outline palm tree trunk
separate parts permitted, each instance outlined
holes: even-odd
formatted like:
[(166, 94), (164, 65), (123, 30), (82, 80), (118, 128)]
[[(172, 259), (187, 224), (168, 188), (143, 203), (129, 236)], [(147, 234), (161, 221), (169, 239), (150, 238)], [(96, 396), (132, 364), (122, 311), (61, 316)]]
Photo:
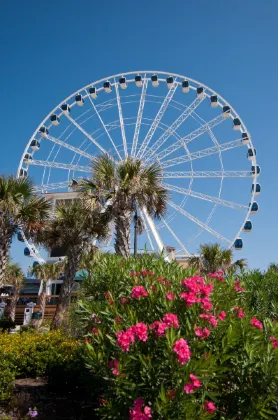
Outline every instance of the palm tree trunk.
[(78, 269), (82, 249), (79, 249), (79, 247), (72, 247), (74, 248), (69, 247), (67, 253), (67, 261), (65, 267), (65, 274), (63, 283), (61, 289), (59, 300), (53, 320), (51, 326), (52, 329), (59, 329), (63, 323), (70, 303), (70, 299), (72, 290), (75, 280), (76, 273)]
[(18, 298), (18, 294), (16, 294), (12, 297), (10, 306), (9, 319), (13, 322), (15, 322), (16, 308)]
[(2, 228), (2, 230), (0, 227), (0, 286), (1, 288), (4, 282), (4, 276), (6, 267), (9, 261), (10, 250), (11, 242), (11, 236), (7, 230), (7, 229)]
[(120, 255), (126, 258), (129, 256), (130, 252), (130, 231), (131, 217), (131, 213), (128, 209), (123, 211), (119, 211), (115, 218), (115, 228), (116, 232), (115, 237), (115, 250), (116, 254)]
[(40, 293), (39, 300), (39, 309), (42, 314), (42, 317), (40, 321), (38, 322), (37, 327), (38, 327), (42, 324), (44, 317), (46, 302), (46, 282), (42, 280), (43, 281), (41, 295)]

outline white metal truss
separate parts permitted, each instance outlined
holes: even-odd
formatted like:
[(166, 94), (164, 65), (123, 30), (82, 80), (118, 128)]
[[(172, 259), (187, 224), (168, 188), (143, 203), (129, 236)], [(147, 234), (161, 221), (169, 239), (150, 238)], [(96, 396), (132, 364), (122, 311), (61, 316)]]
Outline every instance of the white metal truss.
[(242, 211), (246, 211), (247, 208), (248, 210), (248, 206), (240, 204), (225, 200), (220, 198), (205, 194), (201, 193), (195, 191), (180, 187), (170, 184), (165, 183), (163, 184), (169, 191), (173, 191), (200, 199), (211, 202), (216, 204), (225, 206), (234, 209)]
[(143, 213), (151, 231), (157, 244), (159, 251), (162, 252), (164, 251), (164, 245), (156, 228), (153, 220), (148, 213), (146, 208), (145, 207), (142, 209), (142, 213)]
[(40, 166), (52, 168), (64, 169), (69, 170), (81, 172), (91, 172), (91, 168), (88, 166), (83, 166), (71, 164), (67, 164), (59, 162), (54, 162), (39, 160), (34, 160), (34, 159), (30, 161), (29, 160), (28, 165)]
[(118, 85), (115, 79), (114, 80), (116, 93), (117, 101), (119, 116), (120, 123), (121, 127), (122, 141), (123, 139), (124, 152), (126, 158), (128, 155), (126, 138), (125, 131), (123, 116), (122, 111), (121, 102), (120, 98)]
[(132, 145), (131, 156), (135, 156), (136, 152), (140, 130), (142, 119), (143, 112), (145, 103), (147, 87), (148, 85), (148, 81), (145, 74), (143, 82), (141, 95), (140, 100), (137, 117), (134, 133), (133, 141)]
[(162, 169), (169, 167), (175, 166), (189, 161), (205, 157), (214, 154), (235, 148), (243, 146), (241, 139), (237, 139), (230, 142), (228, 142), (207, 148), (196, 152), (190, 153), (190, 155), (187, 155), (181, 156), (161, 162), (161, 165)]
[(148, 162), (153, 154), (158, 150), (177, 129), (194, 111), (202, 102), (204, 100), (205, 96), (202, 98), (196, 97), (196, 98), (183, 112), (173, 123), (160, 137), (154, 144), (151, 148), (148, 149), (148, 157), (146, 158), (146, 162)]
[(249, 177), (251, 179), (252, 175), (250, 171), (175, 171), (177, 172), (164, 171), (163, 174), (162, 178), (192, 178), (190, 177), (197, 178), (218, 178), (222, 177), (227, 178), (244, 178)]
[(145, 216), (143, 212), (141, 212), (141, 216), (143, 220), (145, 228), (145, 231), (150, 245), (152, 250), (154, 251), (154, 246), (151, 238), (149, 229), (147, 228), (147, 224)]
[(111, 137), (109, 131), (107, 129), (106, 125), (105, 125), (101, 116), (98, 110), (86, 89), (86, 92), (93, 108), (101, 123), (106, 133), (114, 148), (119, 158), (121, 159), (121, 157), (112, 138)]
[(195, 130), (181, 139), (181, 140), (174, 143), (160, 152), (156, 156), (157, 159), (160, 160), (171, 154), (180, 148), (185, 144), (187, 144), (211, 129), (226, 120), (224, 114), (221, 114), (216, 117)]
[(138, 159), (142, 158), (157, 128), (157, 127), (161, 120), (168, 106), (171, 101), (174, 94), (176, 90), (178, 85), (175, 81), (166, 96), (149, 130), (138, 151), (137, 156)]
[(176, 235), (169, 225), (168, 224), (166, 220), (162, 217), (162, 220), (164, 224), (169, 231), (177, 242), (181, 247), (183, 249), (187, 256), (191, 255), (190, 254), (184, 245)]
[(207, 225), (203, 223), (198, 219), (185, 210), (174, 203), (170, 201), (168, 201), (168, 204), (175, 209), (195, 223), (215, 236), (219, 239), (230, 244), (230, 240), (229, 240), (211, 228)]
[(96, 158), (92, 155), (84, 151), (79, 148), (73, 146), (52, 136), (48, 135), (47, 134), (47, 139), (54, 143), (55, 143), (72, 151), (75, 153), (77, 153), (82, 156), (92, 161)]

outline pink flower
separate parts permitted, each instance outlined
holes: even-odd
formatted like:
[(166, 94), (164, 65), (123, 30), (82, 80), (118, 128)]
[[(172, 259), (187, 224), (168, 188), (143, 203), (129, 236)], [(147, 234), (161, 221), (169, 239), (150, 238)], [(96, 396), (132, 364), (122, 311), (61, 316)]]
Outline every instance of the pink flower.
[(133, 271), (131, 271), (130, 274), (131, 277), (133, 277), (137, 274)]
[(195, 375), (191, 374), (189, 376), (192, 381), (194, 387), (197, 388), (201, 387), (202, 386), (201, 382)]
[(234, 289), (236, 291), (240, 291), (244, 292), (244, 287), (241, 286), (240, 281), (241, 280), (235, 280), (235, 284)]
[(218, 321), (215, 316), (211, 316), (209, 320), (209, 322), (212, 326), (214, 328), (218, 325)]
[(244, 318), (245, 316), (245, 315), (242, 309), (237, 306), (234, 306), (233, 308), (236, 312), (237, 317), (240, 318)]
[(147, 420), (151, 418), (152, 418), (151, 412), (151, 408), (147, 406), (143, 407), (145, 403), (143, 399), (139, 398), (136, 398), (138, 399), (134, 401), (133, 408), (130, 410), (129, 415), (130, 420)]
[(212, 315), (207, 314), (203, 314), (203, 313), (199, 315), (199, 317), (206, 320), (210, 319), (210, 316)]
[(204, 338), (208, 338), (211, 332), (208, 328), (204, 328), (203, 331), (203, 336)]
[(189, 360), (191, 355), (189, 345), (188, 347), (187, 341), (182, 338), (178, 340), (177, 340), (174, 345), (173, 348), (174, 352), (178, 355), (177, 356), (179, 363), (183, 365), (184, 364)]
[(204, 411), (210, 413), (208, 414), (213, 414), (213, 413), (216, 409), (215, 405), (211, 402), (205, 402), (204, 409)]
[(278, 341), (272, 341), (272, 344), (273, 348), (277, 348), (278, 346)]
[(223, 311), (218, 314), (218, 318), (222, 321), (224, 321), (226, 317), (227, 313), (226, 315), (226, 312)]
[(204, 339), (208, 338), (211, 332), (210, 331), (208, 328), (201, 329), (201, 328), (197, 326), (195, 330), (195, 335), (198, 337), (204, 338)]
[(133, 327), (129, 328), (125, 331), (116, 332), (118, 338), (117, 341), (117, 345), (120, 346), (122, 351), (124, 352), (128, 352), (130, 348), (130, 344), (134, 342), (135, 340), (134, 334), (132, 328)]
[(208, 276), (210, 278), (216, 279), (221, 282), (224, 282), (225, 281), (223, 275), (224, 277), (224, 274), (223, 270), (219, 270), (214, 273), (209, 273)]
[(166, 293), (166, 295), (167, 299), (171, 301), (175, 299), (175, 295), (171, 293)]
[(109, 367), (112, 368), (112, 372), (113, 374), (118, 376), (119, 375), (120, 375), (119, 369), (118, 369), (120, 362), (119, 360), (115, 359), (113, 360), (108, 362)]
[(131, 327), (132, 329), (133, 334), (141, 341), (147, 341), (148, 337), (147, 329), (147, 325), (141, 322), (139, 324), (138, 322), (135, 326)]
[(143, 286), (135, 286), (132, 290), (131, 297), (137, 299), (138, 299), (143, 296), (148, 296), (148, 292), (145, 290)]
[(120, 301), (121, 304), (125, 304), (129, 301), (128, 300), (127, 298), (124, 298), (120, 299)]
[(202, 337), (203, 336), (203, 332), (201, 328), (197, 327), (195, 330), (195, 335), (198, 337)]
[(192, 383), (189, 383), (184, 386), (184, 391), (188, 394), (193, 393), (194, 391), (194, 387)]
[(185, 302), (188, 306), (192, 306), (193, 304), (198, 302), (199, 300), (197, 296), (192, 292), (187, 293), (185, 292), (184, 292), (180, 294), (180, 296)]
[(146, 271), (145, 269), (141, 271), (142, 275), (145, 276), (148, 274), (147, 269)]
[(263, 328), (263, 324), (255, 317), (254, 316), (251, 320), (251, 326), (255, 327), (261, 330)]
[(206, 298), (202, 299), (202, 307), (205, 311), (209, 311), (213, 309), (213, 306), (208, 297), (204, 297)]
[(156, 331), (156, 335), (159, 337), (164, 335), (165, 334), (165, 330), (168, 328), (166, 324), (162, 322), (158, 321), (155, 321), (154, 323), (150, 325), (150, 329)]
[(162, 320), (168, 326), (166, 327), (171, 327), (173, 326), (175, 328), (179, 328), (178, 318), (177, 315), (169, 313), (165, 315)]

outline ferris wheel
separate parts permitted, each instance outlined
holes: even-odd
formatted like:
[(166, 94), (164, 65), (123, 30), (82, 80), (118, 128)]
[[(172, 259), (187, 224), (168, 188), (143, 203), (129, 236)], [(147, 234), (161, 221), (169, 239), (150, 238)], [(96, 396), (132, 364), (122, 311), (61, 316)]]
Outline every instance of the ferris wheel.
[[(158, 222), (154, 221), (144, 209), (140, 212), (146, 228), (140, 240), (149, 249), (162, 251), (166, 245), (173, 246), (178, 253), (188, 256), (195, 253), (201, 243), (215, 241), (228, 248), (243, 249), (243, 236), (252, 230), (251, 216), (258, 212), (258, 205), (254, 198), (262, 191), (257, 179), (261, 171), (256, 161), (256, 152), (249, 133), (243, 121), (232, 107), (222, 96), (203, 84), (184, 76), (155, 71), (139, 71), (117, 74), (97, 81), (82, 88), (65, 99), (48, 114), (38, 127), (27, 144), (19, 164), (17, 177), (29, 176), (36, 181), (36, 190), (41, 193), (67, 192), (81, 178), (89, 178), (93, 161), (101, 154), (106, 154), (118, 162), (131, 156), (142, 161), (144, 166), (157, 162), (163, 171), (162, 179), (163, 185), (170, 193), (167, 216)], [(35, 246), (21, 232), (18, 239), (26, 243), (25, 254), (33, 256), (39, 262), (44, 261)]]

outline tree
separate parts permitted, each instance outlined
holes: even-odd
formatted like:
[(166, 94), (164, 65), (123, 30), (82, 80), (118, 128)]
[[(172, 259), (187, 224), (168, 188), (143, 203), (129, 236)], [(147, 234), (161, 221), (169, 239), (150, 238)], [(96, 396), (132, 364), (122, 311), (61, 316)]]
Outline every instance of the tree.
[(124, 257), (128, 257), (130, 252), (130, 238), (132, 215), (137, 209), (141, 211), (144, 209), (153, 217), (158, 219), (166, 213), (167, 201), (169, 197), (168, 192), (162, 185), (162, 170), (156, 163), (149, 166), (143, 166), (141, 161), (130, 157), (118, 163), (107, 156), (100, 156), (93, 162), (92, 169), (92, 176), (90, 180), (82, 180), (77, 188), (82, 191), (85, 195), (90, 196), (96, 199), (106, 207), (106, 211), (115, 223), (115, 249), (116, 253)]
[(17, 302), (19, 297), (20, 290), (22, 289), (24, 276), (23, 272), (19, 264), (15, 263), (9, 262), (6, 266), (4, 274), (4, 284), (13, 286), (13, 294), (11, 300), (9, 316), (10, 320), (14, 322), (15, 321), (16, 307)]
[(35, 191), (34, 186), (31, 180), (27, 178), (23, 178), (17, 179), (11, 176), (9, 177), (0, 176), (0, 287), (3, 282), (5, 269), (9, 259), (10, 248), (13, 236), (21, 229), (31, 236), (41, 229), (49, 214), (50, 204), (46, 199), (37, 195)]
[(61, 274), (63, 270), (63, 264), (59, 262), (55, 264), (51, 263), (38, 264), (30, 269), (30, 273), (36, 277), (37, 279), (41, 281), (41, 292), (39, 296), (39, 305), (40, 311), (42, 314), (42, 319), (43, 321), (45, 311), (46, 301), (46, 289), (48, 281), (58, 279)]
[(213, 273), (220, 269), (226, 270), (230, 270), (234, 272), (238, 269), (243, 270), (247, 265), (246, 260), (242, 259), (233, 262), (233, 253), (231, 249), (222, 249), (219, 244), (204, 244), (200, 246), (200, 256), (194, 256), (189, 259), (189, 265), (194, 267), (198, 269), (201, 274)]
[(97, 238), (101, 239), (106, 237), (108, 230), (108, 223), (107, 214), (101, 211), (101, 207), (96, 203), (90, 202), (86, 202), (81, 198), (69, 204), (64, 203), (56, 207), (56, 217), (48, 222), (44, 230), (37, 235), (37, 242), (43, 244), (48, 248), (61, 247), (66, 247), (66, 260), (64, 272), (64, 280), (62, 285), (58, 304), (52, 324), (52, 328), (57, 329), (62, 323), (69, 305), (72, 290), (75, 280), (75, 276), (79, 266), (82, 254), (91, 248), (92, 241)]

